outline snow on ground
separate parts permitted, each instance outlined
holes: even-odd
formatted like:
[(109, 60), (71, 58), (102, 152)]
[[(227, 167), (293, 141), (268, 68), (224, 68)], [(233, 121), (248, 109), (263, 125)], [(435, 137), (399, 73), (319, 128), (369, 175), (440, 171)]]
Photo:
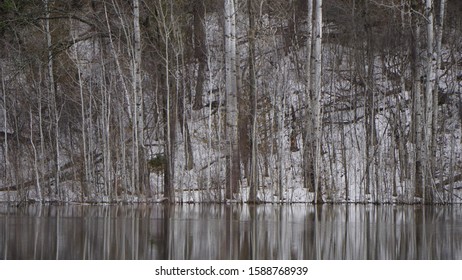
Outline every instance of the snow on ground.
[[(415, 148), (410, 141), (402, 149), (406, 154), (399, 152), (397, 137), (406, 137), (410, 132), (411, 92), (401, 89), (398, 83), (387, 76), (382, 67), (384, 63), (378, 57), (375, 62), (376, 86), (374, 103), (376, 111), (374, 121), (376, 142), (366, 151), (366, 130), (364, 98), (360, 98), (352, 89), (352, 81), (348, 75), (352, 67), (346, 54), (350, 51), (347, 47), (326, 44), (324, 48), (323, 81), (323, 122), (321, 178), (324, 198), (329, 202), (419, 202), (412, 197), (411, 176), (403, 173)], [(304, 50), (283, 50), (283, 39), (274, 35), (276, 31), (271, 28), (271, 20), (267, 19), (264, 23), (269, 26), (260, 32), (257, 44), (257, 96), (259, 108), (257, 141), (258, 147), (258, 172), (259, 176), (258, 199), (262, 202), (276, 203), (287, 202), (300, 203), (313, 201), (314, 195), (303, 188), (303, 164), (301, 151), (290, 151), (291, 135), (295, 125), (297, 146), (301, 148), (303, 144), (300, 126), (304, 117), (300, 109), (305, 93), (304, 74), (297, 71), (304, 62)], [(193, 150), (194, 166), (193, 170), (185, 170), (185, 138), (178, 130), (174, 149), (175, 153), (174, 179), (175, 201), (188, 203), (225, 201), (224, 194), (227, 145), (225, 141), (225, 123), (224, 106), (216, 109), (205, 107), (198, 111), (186, 110)], [(437, 157), (444, 160), (439, 163), (436, 181), (450, 179), (449, 174), (459, 174), (462, 169), (461, 105), (454, 105), (461, 100), (462, 84), (449, 78), (457, 76), (456, 70), (448, 69), (440, 83), (442, 89), (451, 94), (447, 105), (440, 106), (439, 113), (443, 127), (438, 139)], [(224, 80), (221, 38), (212, 34), (220, 34), (220, 18), (211, 14), (207, 20), (208, 69), (204, 95), (204, 104), (224, 100), (223, 84)], [(115, 199), (133, 202), (164, 202), (162, 190), (163, 174), (153, 172), (150, 176), (151, 197), (126, 196)], [(79, 189), (70, 183), (63, 185), (63, 199), (67, 201), (79, 201)], [(462, 202), (461, 195), (458, 189), (462, 189), (462, 181), (456, 181), (445, 187), (452, 188), (438, 194), (446, 197), (454, 191), (454, 202)], [(242, 177), (240, 191), (231, 202), (247, 202), (249, 190), (246, 178)], [(241, 75), (245, 76), (247, 56), (246, 42), (240, 41)], [(0, 201), (15, 200), (16, 192), (0, 192)], [(114, 198), (101, 196), (86, 198), (91, 201), (114, 202)], [(150, 154), (163, 154), (162, 145), (157, 145), (150, 149)], [(27, 198), (36, 199), (35, 190), (27, 192)], [(292, 110), (297, 118), (296, 124), (292, 123)], [(390, 68), (391, 74), (397, 74), (397, 69)], [(393, 126), (393, 120), (399, 120), (398, 126)]]

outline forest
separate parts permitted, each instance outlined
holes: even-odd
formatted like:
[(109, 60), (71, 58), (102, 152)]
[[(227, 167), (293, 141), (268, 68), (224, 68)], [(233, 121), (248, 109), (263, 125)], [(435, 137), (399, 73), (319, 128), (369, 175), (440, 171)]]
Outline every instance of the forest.
[(151, 202), (186, 203), (204, 202), (275, 203), (376, 203), (437, 204), (462, 203), (462, 1), (451, 0), (130, 0), (3, 0), (0, 4), (0, 201), (54, 203), (147, 203)]

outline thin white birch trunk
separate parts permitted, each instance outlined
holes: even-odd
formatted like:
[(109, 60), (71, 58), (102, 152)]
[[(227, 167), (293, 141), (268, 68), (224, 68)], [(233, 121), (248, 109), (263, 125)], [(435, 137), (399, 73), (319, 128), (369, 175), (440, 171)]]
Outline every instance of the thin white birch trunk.
[(140, 18), (140, 9), (138, 0), (133, 0), (133, 11), (134, 15), (133, 19), (134, 33), (133, 67), (133, 75), (134, 113), (133, 118), (134, 124), (134, 151), (133, 149), (134, 157), (134, 164), (133, 168), (135, 173), (134, 180), (138, 193), (144, 193), (144, 182), (143, 177), (145, 176), (144, 152), (143, 132), (144, 128), (143, 115), (143, 101), (142, 88), (141, 65), (141, 34), (139, 18)]
[(235, 194), (239, 187), (239, 168), (238, 123), (237, 84), (236, 71), (236, 30), (235, 11), (234, 0), (224, 0), (225, 24), (224, 28), (225, 44), (225, 68), (226, 90), (226, 123), (228, 147), (228, 166), (227, 168), (229, 173), (226, 196), (227, 199), (233, 199), (233, 194)]
[(411, 154), (412, 158), (412, 165), (411, 180), (414, 187), (414, 196), (417, 198), (422, 198), (424, 181), (423, 170), (423, 144), (422, 129), (424, 125), (422, 113), (423, 112), (421, 82), (422, 73), (421, 60), (419, 55), (421, 47), (421, 25), (419, 17), (414, 15), (410, 15), (416, 19), (411, 19), (413, 25), (415, 25), (414, 36), (414, 41), (412, 62), (414, 74), (413, 81), (413, 90), (414, 104), (413, 117), (414, 139), (414, 150)]
[(30, 142), (33, 150), (34, 156), (34, 170), (35, 176), (37, 197), (39, 202), (42, 202), (43, 198), (42, 197), (42, 193), (40, 181), (40, 176), (38, 164), (38, 159), (37, 150), (34, 141), (33, 134), (34, 136), (33, 129), (33, 121), (32, 110), (30, 107), (29, 111), (30, 121)]
[(10, 187), (9, 176), (10, 164), (9, 160), (9, 156), (8, 149), (9, 151), (8, 140), (8, 131), (7, 110), (7, 106), (6, 97), (7, 95), (6, 90), (5, 79), (4, 75), (3, 68), (4, 67), (0, 66), (0, 72), (2, 80), (3, 103), (4, 108), (3, 109), (3, 114), (4, 144), (4, 153), (5, 171), (4, 184), (8, 185), (7, 190), (7, 200), (9, 203), (10, 199), (10, 192), (9, 185)]
[(321, 114), (322, 116), (321, 107), (322, 83), (322, 17), (322, 0), (316, 0), (315, 5), (315, 27), (314, 56), (314, 63), (313, 96), (313, 114), (314, 126), (313, 128), (315, 140), (315, 154), (314, 158), (315, 162), (314, 178), (315, 186), (315, 203), (323, 203), (321, 188), (320, 172), (321, 156), (321, 139), (322, 131)]
[[(437, 165), (436, 150), (437, 146), (438, 124), (438, 109), (439, 87), (440, 78), (439, 72), (441, 68), (442, 54), (442, 42), (444, 26), (444, 22), (446, 9), (446, 0), (440, 0), (439, 15), (436, 25), (436, 56), (435, 77), (433, 99), (433, 111), (432, 144), (432, 153), (435, 157), (435, 161), (434, 168), (436, 169)], [(444, 169), (442, 160), (441, 156), (439, 162), (440, 176), (439, 181), (442, 182), (443, 180), (443, 174), (442, 170)], [(439, 187), (444, 187), (443, 185)]]
[(60, 140), (59, 129), (59, 124), (60, 114), (57, 103), (55, 86), (54, 71), (52, 45), (52, 39), (50, 27), (50, 21), (49, 0), (44, 0), (46, 16), (45, 24), (45, 28), (48, 54), (48, 60), (47, 65), (49, 78), (48, 85), (49, 94), (51, 95), (51, 99), (52, 101), (55, 130), (54, 132), (55, 140), (55, 181), (54, 185), (55, 189), (55, 194), (59, 195), (60, 175), (61, 171), (59, 159), (60, 159), (60, 149), (59, 144)]
[(433, 149), (432, 144), (433, 136), (433, 115), (434, 107), (433, 103), (434, 99), (433, 95), (435, 94), (434, 88), (435, 82), (435, 67), (434, 62), (435, 58), (434, 49), (434, 31), (433, 0), (425, 0), (425, 11), (427, 32), (426, 59), (426, 69), (425, 92), (425, 123), (424, 130), (425, 152), (425, 158), (423, 158), (425, 179), (423, 195), (423, 202), (426, 203), (430, 198), (428, 197), (434, 174), (434, 157), (432, 153)]
[(111, 197), (110, 191), (111, 173), (110, 169), (111, 165), (111, 144), (110, 130), (111, 108), (110, 104), (111, 100), (110, 95), (106, 88), (104, 86), (105, 82), (106, 68), (103, 62), (101, 70), (101, 80), (103, 81), (100, 86), (100, 90), (102, 95), (101, 110), (101, 130), (103, 150), (102, 152), (103, 156), (103, 162), (104, 194), (106, 200)]
[(312, 133), (311, 112), (312, 112), (311, 108), (312, 104), (311, 100), (312, 92), (311, 84), (312, 66), (312, 55), (313, 33), (313, 0), (308, 0), (307, 19), (307, 31), (306, 54), (306, 75), (305, 94), (303, 97), (302, 101), (305, 108), (304, 129), (303, 140), (303, 156), (304, 178), (304, 186), (308, 192), (313, 187), (311, 178), (312, 154), (311, 147), (312, 149)]
[(248, 201), (253, 203), (257, 202), (257, 190), (258, 186), (257, 167), (257, 158), (258, 154), (257, 145), (257, 106), (255, 64), (255, 37), (256, 33), (255, 16), (254, 0), (248, 0), (248, 6), (249, 28), (248, 36), (249, 38), (249, 81), (250, 109), (250, 115), (252, 124), (251, 133), (251, 145), (250, 168), (249, 193)]

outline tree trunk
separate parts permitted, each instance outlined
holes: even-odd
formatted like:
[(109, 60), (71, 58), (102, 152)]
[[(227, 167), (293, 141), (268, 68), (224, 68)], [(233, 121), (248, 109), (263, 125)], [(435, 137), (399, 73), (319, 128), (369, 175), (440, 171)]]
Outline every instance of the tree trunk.
[(142, 88), (141, 63), (142, 54), (141, 43), (140, 16), (140, 8), (138, 0), (133, 0), (133, 11), (134, 15), (133, 20), (134, 31), (133, 76), (134, 108), (133, 112), (134, 114), (133, 118), (134, 124), (134, 157), (135, 179), (134, 183), (137, 187), (137, 193), (141, 194), (145, 194), (145, 188), (148, 183), (147, 180), (147, 168), (145, 156), (144, 135), (143, 93)]
[(205, 17), (206, 13), (204, 0), (197, 0), (193, 2), (194, 26), (194, 54), (198, 64), (197, 81), (196, 79), (195, 93), (193, 107), (194, 110), (200, 110), (203, 106), (203, 102), (202, 97), (204, 88), (204, 84), (206, 73), (207, 58), (206, 51), (207, 53), (206, 46)]
[(45, 27), (48, 55), (48, 59), (47, 63), (49, 83), (48, 81), (48, 89), (52, 103), (52, 109), (54, 120), (55, 161), (54, 195), (55, 195), (54, 199), (59, 199), (60, 179), (60, 163), (60, 144), (59, 125), (60, 113), (58, 108), (56, 91), (55, 86), (55, 81), (53, 60), (54, 60), (52, 49), (52, 37), (50, 27), (50, 17), (49, 0), (44, 1), (45, 6), (46, 18), (45, 23)]
[(166, 160), (166, 164), (164, 174), (164, 196), (171, 202), (175, 202), (173, 179), (174, 181), (174, 162), (175, 156), (174, 152), (174, 147), (176, 132), (176, 126), (175, 117), (172, 113), (173, 109), (176, 105), (172, 97), (170, 84), (169, 53), (169, 39), (168, 41), (169, 35), (166, 35), (165, 52), (165, 77), (161, 80), (165, 81), (164, 88), (165, 88), (164, 105), (164, 118), (165, 124), (164, 128), (165, 146), (164, 151)]
[[(6, 91), (5, 78), (2, 65), (0, 67), (0, 71), (2, 84), (2, 88), (3, 96), (2, 95), (3, 103), (3, 127), (4, 131), (3, 132), (4, 136), (3, 147), (4, 154), (3, 155), (5, 172), (3, 177), (4, 183), (8, 186), (6, 190), (7, 192), (7, 202), (10, 202), (10, 191), (9, 187), (11, 183), (9, 179), (10, 179), (10, 169), (9, 148), (9, 134), (7, 130), (8, 126), (8, 121), (7, 112), (8, 114), (7, 105), (7, 95)], [(43, 138), (40, 140), (43, 141)]]
[(415, 28), (414, 33), (413, 44), (411, 52), (411, 66), (413, 74), (413, 110), (412, 114), (413, 118), (412, 125), (413, 130), (412, 141), (414, 145), (413, 158), (413, 168), (412, 172), (414, 189), (414, 196), (418, 199), (423, 197), (424, 180), (423, 176), (424, 172), (422, 169), (423, 153), (423, 146), (422, 129), (423, 125), (422, 114), (423, 110), (422, 103), (422, 95), (421, 91), (422, 77), (422, 73), (420, 57), (419, 55), (421, 47), (420, 41), (421, 39), (421, 22), (418, 15), (412, 15), (413, 28)]
[(315, 180), (314, 178), (315, 186), (315, 203), (324, 203), (322, 196), (322, 190), (320, 174), (320, 168), (322, 160), (321, 157), (321, 149), (322, 127), (321, 117), (322, 113), (321, 108), (322, 82), (322, 0), (316, 0), (315, 5), (315, 25), (314, 34), (315, 38), (314, 45), (314, 65), (313, 94), (313, 124), (314, 122), (313, 128), (315, 140), (315, 148), (314, 163), (315, 168), (314, 172)]
[(225, 24), (224, 28), (225, 44), (225, 69), (226, 91), (226, 126), (228, 146), (227, 159), (227, 174), (229, 175), (227, 179), (226, 199), (233, 199), (235, 194), (238, 192), (240, 175), (240, 168), (238, 134), (238, 115), (237, 88), (236, 65), (236, 42), (235, 13), (234, 0), (225, 0), (224, 4)]
[(254, 0), (248, 0), (249, 26), (249, 88), (250, 112), (249, 116), (251, 121), (251, 141), (250, 148), (251, 146), (250, 163), (250, 178), (248, 178), (249, 186), (249, 196), (248, 201), (252, 203), (257, 202), (258, 175), (257, 172), (257, 135), (258, 135), (257, 128), (257, 105), (255, 67), (255, 36), (256, 32), (255, 19)]
[(307, 76), (306, 74), (305, 94), (303, 97), (302, 101), (305, 108), (305, 113), (303, 129), (303, 171), (304, 187), (310, 192), (315, 192), (314, 185), (314, 178), (313, 169), (314, 169), (312, 153), (312, 130), (311, 117), (312, 119), (311, 111), (311, 98), (312, 94), (311, 83), (312, 68), (311, 63), (312, 59), (313, 29), (313, 0), (308, 0), (307, 19), (307, 32), (306, 55), (306, 68)]
[(423, 203), (428, 203), (432, 201), (432, 196), (431, 187), (433, 183), (434, 175), (434, 161), (435, 155), (433, 155), (434, 143), (432, 143), (433, 137), (433, 121), (434, 123), (433, 115), (436, 114), (433, 102), (435, 92), (434, 88), (435, 84), (435, 72), (434, 61), (435, 57), (434, 52), (434, 33), (433, 0), (425, 0), (425, 11), (427, 32), (426, 59), (425, 99), (425, 122), (424, 126), (425, 156), (423, 160), (425, 178), (423, 196)]
[[(440, 0), (440, 6), (438, 19), (436, 25), (436, 55), (435, 78), (434, 82), (433, 103), (433, 115), (432, 138), (432, 149), (431, 154), (435, 157), (434, 170), (437, 170), (438, 166), (440, 175), (439, 181), (442, 182), (443, 180), (443, 176), (444, 164), (441, 156), (439, 161), (436, 157), (436, 150), (438, 146), (437, 139), (438, 131), (438, 127), (445, 127), (438, 123), (438, 112), (439, 84), (440, 80), (439, 72), (441, 68), (442, 52), (442, 44), (444, 21), (445, 17), (446, 5), (446, 0)], [(442, 189), (443, 187), (441, 184), (438, 189)]]

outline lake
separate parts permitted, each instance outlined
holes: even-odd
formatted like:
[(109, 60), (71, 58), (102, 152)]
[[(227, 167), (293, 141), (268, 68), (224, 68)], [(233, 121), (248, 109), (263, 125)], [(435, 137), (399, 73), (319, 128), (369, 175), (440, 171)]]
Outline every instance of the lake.
[(344, 205), (328, 205), (318, 206), (301, 204), (285, 205), (228, 205), (206, 204), (170, 205), (159, 204), (149, 205), (115, 205), (107, 206), (77, 205), (55, 206), (34, 204), (20, 208), (0, 203), (0, 259), (181, 259), (318, 259), (462, 259), (462, 205), (444, 206)]

